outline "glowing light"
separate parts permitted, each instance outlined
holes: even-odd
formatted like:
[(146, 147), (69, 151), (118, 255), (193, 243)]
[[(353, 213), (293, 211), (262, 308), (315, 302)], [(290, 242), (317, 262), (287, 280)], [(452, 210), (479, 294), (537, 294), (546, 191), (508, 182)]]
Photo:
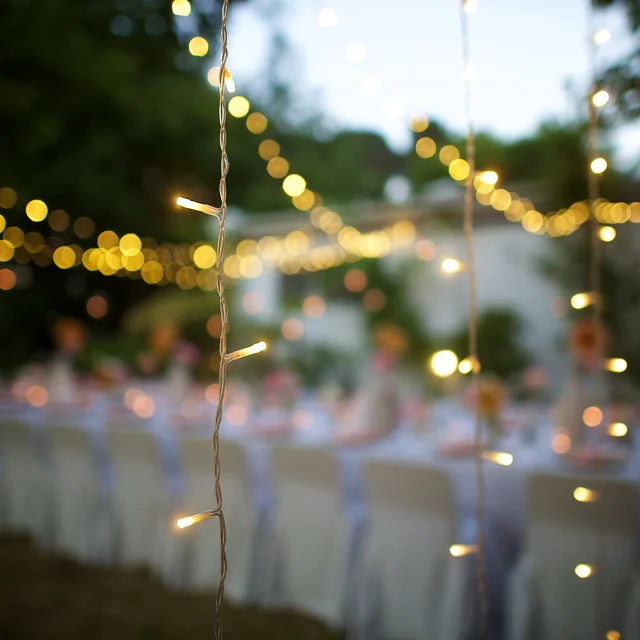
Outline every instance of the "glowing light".
[(434, 156), (436, 152), (436, 143), (432, 138), (428, 137), (423, 137), (416, 140), (415, 148), (417, 155), (423, 158), (429, 158)]
[[(211, 85), (215, 87), (219, 87), (220, 67), (216, 66), (210, 69), (208, 73), (208, 80)], [(225, 67), (225, 73), (224, 77), (226, 90), (230, 93), (234, 93), (236, 89), (236, 86), (231, 73), (228, 68)]]
[(25, 209), (27, 214), (28, 218), (35, 222), (39, 222), (45, 219), (48, 213), (48, 207), (43, 201), (39, 200), (32, 200), (27, 204)]
[(119, 246), (120, 250), (124, 256), (131, 257), (136, 255), (141, 252), (142, 244), (140, 238), (135, 234), (130, 233), (125, 235), (120, 239)]
[(478, 546), (474, 545), (455, 544), (450, 547), (450, 552), (451, 556), (456, 557), (462, 557), (476, 552)]
[(152, 417), (155, 412), (155, 403), (151, 397), (142, 394), (133, 401), (131, 409), (139, 418), (146, 419)]
[(258, 134), (262, 133), (267, 128), (268, 122), (267, 118), (261, 113), (255, 112), (250, 114), (247, 118), (246, 123), (247, 128), (251, 133)]
[(478, 8), (478, 4), (477, 0), (465, 0), (463, 6), (465, 12), (469, 14), (474, 14), (477, 12)]
[(12, 208), (16, 204), (17, 200), (17, 194), (13, 189), (5, 187), (0, 189), (0, 207), (7, 209)]
[(46, 388), (42, 386), (38, 385), (33, 385), (27, 389), (26, 394), (26, 398), (27, 402), (33, 406), (38, 408), (42, 407), (47, 404), (49, 398), (49, 394)]
[(363, 45), (359, 43), (350, 43), (347, 47), (346, 52), (346, 56), (349, 63), (356, 64), (360, 63), (365, 60), (366, 56), (366, 51)]
[(620, 632), (613, 630), (611, 630), (606, 632), (606, 640), (620, 640), (621, 636)]
[(87, 312), (93, 319), (99, 319), (103, 317), (107, 314), (108, 310), (108, 301), (103, 296), (99, 295), (95, 295), (87, 300), (86, 307)]
[(605, 90), (601, 90), (597, 92), (592, 96), (592, 101), (595, 107), (600, 107), (606, 105), (610, 98), (609, 93)]
[(317, 295), (309, 295), (303, 302), (302, 309), (304, 314), (309, 317), (315, 318), (320, 317), (326, 312), (326, 304), (323, 298)]
[(626, 360), (622, 358), (613, 358), (606, 360), (605, 365), (608, 370), (617, 373), (621, 373), (626, 370), (628, 365)]
[(363, 291), (367, 285), (367, 275), (360, 269), (351, 269), (345, 274), (344, 281), (345, 288), (349, 291), (355, 293)]
[(419, 133), (424, 132), (428, 128), (429, 124), (429, 120), (427, 116), (422, 114), (410, 116), (409, 125), (412, 131)]
[(458, 371), (463, 374), (469, 374), (473, 369), (473, 358), (467, 357), (460, 361), (458, 367)]
[(599, 229), (598, 233), (601, 240), (605, 242), (610, 242), (614, 240), (617, 234), (615, 228), (610, 226), (604, 226)]
[(585, 409), (582, 415), (583, 422), (590, 427), (596, 427), (601, 424), (603, 417), (603, 413), (598, 407), (592, 406)]
[(286, 176), (289, 170), (289, 162), (285, 159), (279, 156), (271, 158), (267, 165), (267, 171), (271, 177), (276, 178), (282, 178)]
[(76, 261), (76, 254), (71, 247), (65, 246), (61, 246), (56, 249), (53, 254), (53, 260), (56, 265), (61, 269), (67, 269), (73, 267)]
[(10, 269), (5, 268), (0, 270), (0, 290), (6, 291), (11, 290), (15, 286), (16, 282), (16, 276), (14, 272)]
[(445, 165), (448, 166), (455, 160), (460, 158), (460, 154), (458, 149), (452, 145), (446, 145), (440, 150), (439, 157), (440, 161)]
[(225, 412), (225, 420), (232, 426), (239, 427), (245, 424), (248, 418), (248, 411), (246, 407), (238, 403), (230, 404)]
[(4, 240), (0, 240), (0, 262), (7, 262), (13, 258), (15, 251), (14, 246), (9, 242), (3, 239)]
[(443, 378), (451, 376), (457, 370), (458, 364), (458, 357), (452, 350), (442, 350), (432, 355), (429, 364), (431, 371), (438, 377)]
[(324, 27), (332, 27), (337, 25), (338, 21), (338, 17), (336, 12), (333, 8), (329, 7), (324, 7), (319, 11), (317, 19), (319, 26)]
[(128, 408), (132, 409), (135, 399), (145, 394), (138, 388), (130, 388), (125, 392), (124, 397), (124, 403)]
[(449, 166), (449, 173), (454, 180), (459, 181), (465, 180), (470, 174), (470, 169), (469, 165), (466, 160), (458, 158), (452, 161)]
[(593, 570), (591, 566), (586, 564), (578, 564), (575, 568), (575, 575), (584, 580), (592, 575)]
[(119, 246), (119, 238), (115, 232), (108, 230), (102, 232), (98, 237), (97, 241), (98, 247), (106, 251)]
[(153, 261), (145, 262), (141, 269), (141, 275), (144, 281), (150, 284), (155, 284), (159, 283), (162, 279), (164, 275), (164, 270), (161, 264), (156, 261), (152, 260)]
[(293, 205), (298, 209), (302, 211), (308, 211), (314, 206), (315, 200), (315, 194), (311, 191), (307, 189), (300, 195), (292, 197), (292, 201)]
[(510, 466), (513, 462), (513, 457), (511, 454), (503, 452), (483, 451), (481, 455), (483, 459), (497, 464), (503, 466)]
[(276, 141), (267, 139), (261, 142), (258, 149), (258, 153), (263, 160), (268, 161), (275, 157), (279, 155), (280, 149), (280, 145)]
[(284, 240), (284, 246), (287, 251), (296, 255), (301, 255), (309, 248), (309, 237), (303, 231), (295, 230), (288, 234)]
[(15, 248), (22, 246), (24, 242), (24, 234), (22, 230), (17, 227), (10, 227), (5, 230), (3, 235), (3, 239), (11, 244)]
[(551, 445), (553, 450), (556, 454), (563, 455), (567, 453), (571, 448), (572, 443), (569, 435), (564, 431), (559, 431), (553, 436)]
[(610, 29), (604, 28), (599, 30), (594, 34), (593, 38), (595, 43), (599, 45), (606, 44), (611, 39), (612, 35)]
[(186, 528), (211, 518), (218, 514), (216, 511), (206, 511), (201, 513), (191, 516), (178, 519), (175, 525), (179, 528)]
[(220, 212), (220, 209), (209, 205), (196, 202), (179, 196), (176, 200), (176, 204), (181, 207), (202, 212), (209, 215), (219, 216)]
[(601, 157), (594, 159), (591, 163), (591, 171), (596, 174), (602, 174), (606, 170), (608, 165), (606, 160)]
[(464, 267), (463, 263), (453, 258), (447, 258), (443, 260), (441, 266), (442, 270), (446, 273), (456, 273), (462, 271)]
[(205, 398), (207, 402), (213, 405), (217, 405), (219, 397), (219, 384), (215, 383), (208, 386), (205, 391)]
[(622, 437), (628, 434), (628, 429), (627, 425), (621, 422), (616, 422), (609, 425), (608, 432), (610, 436), (617, 437)]
[(588, 306), (593, 303), (594, 296), (590, 293), (586, 292), (584, 293), (579, 293), (572, 296), (570, 302), (571, 306), (575, 309), (582, 309)]
[(245, 97), (241, 96), (235, 96), (229, 101), (228, 108), (229, 113), (233, 116), (237, 118), (241, 118), (247, 115), (250, 109), (250, 103)]
[(584, 503), (594, 502), (597, 500), (598, 496), (597, 492), (592, 491), (584, 487), (577, 487), (574, 491), (573, 495), (576, 501)]
[(209, 269), (213, 267), (216, 261), (216, 250), (210, 245), (207, 244), (199, 246), (194, 252), (193, 257), (194, 264), (200, 269)]
[(301, 195), (305, 191), (306, 187), (306, 182), (302, 176), (295, 174), (289, 174), (284, 180), (282, 186), (283, 189), (286, 194), (292, 197)]
[(281, 328), (281, 332), (283, 336), (286, 340), (293, 341), (297, 341), (302, 337), (304, 332), (304, 328), (302, 323), (299, 319), (295, 318), (288, 318), (282, 323)]
[(266, 350), (267, 346), (266, 342), (262, 341), (242, 349), (238, 350), (226, 355), (226, 360), (230, 362), (239, 359), (259, 353)]
[(200, 57), (204, 56), (208, 53), (209, 47), (207, 40), (199, 36), (194, 36), (190, 41), (188, 47), (190, 52), (193, 56)]
[(490, 170), (489, 171), (485, 171), (480, 174), (481, 181), (488, 185), (495, 185), (498, 181), (499, 177), (496, 171)]
[(189, 16), (191, 12), (191, 6), (189, 0), (173, 0), (172, 5), (172, 9), (173, 13), (177, 16)]

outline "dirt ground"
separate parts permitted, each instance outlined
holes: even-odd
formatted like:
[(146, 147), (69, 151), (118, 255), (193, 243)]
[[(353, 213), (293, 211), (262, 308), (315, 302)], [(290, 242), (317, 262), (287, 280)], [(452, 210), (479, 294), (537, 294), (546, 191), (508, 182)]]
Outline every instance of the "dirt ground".
[[(82, 566), (68, 559), (49, 555), (39, 550), (24, 537), (0, 537), (0, 636), (1, 640), (63, 639), (112, 640), (165, 640), (213, 638), (214, 620), (214, 596), (210, 594), (193, 594), (171, 591), (145, 571), (117, 570)], [(226, 606), (223, 616), (224, 640), (339, 640), (340, 636), (331, 633), (321, 624), (296, 614), (269, 612)]]

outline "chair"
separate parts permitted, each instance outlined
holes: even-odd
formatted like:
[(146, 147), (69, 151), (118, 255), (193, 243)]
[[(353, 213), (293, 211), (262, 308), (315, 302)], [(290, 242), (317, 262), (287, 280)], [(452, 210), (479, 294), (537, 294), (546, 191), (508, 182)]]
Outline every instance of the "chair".
[(160, 445), (155, 435), (144, 431), (130, 431), (112, 428), (107, 431), (107, 441), (113, 480), (112, 498), (116, 543), (116, 563), (123, 565), (143, 565), (152, 566), (162, 571), (172, 553), (167, 547), (166, 534), (170, 529), (174, 520), (167, 486), (163, 471)]
[(96, 562), (105, 561), (111, 558), (113, 550), (113, 538), (111, 514), (111, 506), (107, 498), (105, 488), (101, 486), (98, 468), (90, 433), (83, 427), (54, 424), (48, 424), (44, 430), (48, 443), (52, 469), (54, 548), (79, 560)]
[[(257, 521), (251, 500), (247, 461), (245, 452), (242, 446), (232, 441), (222, 440), (220, 444), (221, 475), (223, 498), (223, 506), (227, 531), (226, 547), (228, 567), (224, 593), (230, 600), (240, 603), (247, 603), (255, 597), (254, 571), (255, 551), (254, 545)], [(179, 531), (175, 535), (183, 541), (184, 569), (181, 584), (190, 589), (217, 589), (220, 575), (220, 553), (219, 522), (217, 517), (207, 521)], [(181, 506), (182, 515), (189, 515), (216, 508), (214, 481), (213, 455), (211, 441), (203, 438), (185, 437), (179, 439), (179, 456), (183, 474), (184, 496)]]
[(409, 640), (457, 640), (468, 637), (475, 615), (475, 591), (469, 558), (452, 558), (449, 547), (456, 542), (454, 538), (456, 514), (449, 480), (442, 472), (422, 467), (371, 460), (364, 468), (364, 485), (369, 514), (369, 528), (364, 547), (358, 603), (358, 637)]
[(272, 450), (272, 465), (274, 488), (274, 502), (271, 564), (268, 570), (272, 605), (296, 609), (317, 617), (333, 627), (341, 627), (346, 623), (348, 588), (354, 534), (345, 514), (342, 499), (338, 464), (334, 455), (322, 449), (276, 446)]
[(29, 425), (19, 420), (6, 420), (0, 426), (0, 527), (6, 531), (32, 534), (41, 544), (48, 544), (50, 540), (50, 495), (48, 481), (48, 471), (46, 457)]
[[(566, 640), (605, 637), (608, 631), (624, 631), (621, 637), (640, 637), (640, 620), (635, 619), (636, 628), (629, 631), (629, 604), (634, 578), (638, 573), (638, 495), (630, 484), (613, 480), (537, 474), (531, 477), (528, 484), (525, 553), (510, 578), (508, 613), (508, 639), (513, 640)], [(578, 577), (578, 564), (591, 566), (591, 574), (585, 578)], [(579, 486), (593, 493), (581, 490), (574, 494)]]

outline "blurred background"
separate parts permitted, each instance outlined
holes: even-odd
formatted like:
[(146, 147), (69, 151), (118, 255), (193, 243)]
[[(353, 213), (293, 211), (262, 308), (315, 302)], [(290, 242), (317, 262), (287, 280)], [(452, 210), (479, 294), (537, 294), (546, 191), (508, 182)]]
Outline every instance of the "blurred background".
[[(463, 68), (458, 2), (237, 0), (230, 3), (228, 100), (229, 204), (224, 270), (230, 309), (230, 350), (265, 340), (267, 351), (232, 365), (222, 434), (252, 453), (252, 487), (275, 486), (255, 500), (266, 527), (281, 494), (265, 463), (279, 446), (315, 447), (349, 455), (425, 461), (450, 457), (445, 473), (465, 478), (457, 510), (470, 513), (476, 495), (471, 477), (475, 404), (478, 400), (490, 459), (518, 474), (503, 533), (512, 545), (493, 572), (491, 633), (508, 638), (504, 580), (525, 548), (523, 495), (529, 473), (545, 470), (640, 478), (636, 393), (640, 379), (639, 158), (640, 6), (636, 0), (465, 1), (473, 63)], [(121, 637), (181, 637), (211, 623), (213, 597), (164, 590), (152, 572), (127, 574), (132, 565), (147, 564), (192, 588), (199, 585), (161, 563), (114, 561), (124, 535), (111, 521), (112, 541), (100, 551), (100, 569), (80, 567), (74, 545), (65, 546), (55, 512), (31, 522), (48, 481), (56, 492), (56, 439), (46, 431), (63, 425), (90, 430), (95, 495), (118, 496), (117, 448), (107, 432), (153, 433), (161, 453), (154, 461), (168, 485), (162, 518), (213, 507), (184, 499), (189, 475), (181, 437), (206, 445), (216, 407), (221, 323), (216, 288), (217, 219), (175, 204), (178, 196), (217, 206), (220, 156), (218, 114), (220, 1), (189, 0), (6, 0), (0, 7), (2, 152), (0, 156), (0, 305), (2, 425), (28, 425), (28, 440), (7, 427), (3, 446), (4, 492), (0, 634), (4, 637), (83, 637), (115, 607)], [(468, 78), (476, 130), (475, 217), (480, 395), (469, 392), (468, 269), (462, 215), (466, 181), (464, 78)], [(329, 637), (351, 627), (341, 617), (290, 602), (291, 616), (230, 607), (229, 637)], [(594, 165), (588, 148), (590, 100), (594, 110), (601, 166)], [(595, 232), (600, 252), (601, 292), (591, 291)], [(590, 221), (589, 170), (599, 175), (599, 190)], [(354, 503), (366, 502), (366, 482), (355, 472)], [(604, 325), (590, 320), (597, 295), (601, 295)], [(11, 493), (20, 482), (39, 483), (17, 497)], [(149, 604), (128, 612), (132, 592)], [(194, 623), (164, 623), (163, 611)], [(207, 547), (217, 554), (215, 525)], [(115, 637), (108, 624), (97, 637)], [(328, 630), (298, 613), (329, 623)]]

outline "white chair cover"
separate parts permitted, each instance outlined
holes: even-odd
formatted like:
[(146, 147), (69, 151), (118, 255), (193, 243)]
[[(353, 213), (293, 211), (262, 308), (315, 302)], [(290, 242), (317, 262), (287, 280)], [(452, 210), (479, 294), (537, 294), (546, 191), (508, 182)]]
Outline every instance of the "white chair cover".
[(85, 428), (65, 425), (47, 425), (45, 429), (52, 466), (52, 486), (53, 490), (52, 503), (53, 508), (54, 548), (59, 551), (83, 561), (102, 562), (111, 559), (113, 551), (113, 537), (111, 513), (111, 507), (105, 491), (101, 486), (97, 463), (90, 434)]
[(152, 565), (164, 572), (164, 566), (167, 562), (166, 533), (175, 521), (171, 512), (170, 500), (163, 472), (159, 443), (155, 435), (149, 432), (121, 430), (108, 429), (107, 436), (109, 456), (113, 474), (112, 498), (116, 536), (116, 562), (125, 565)]
[[(510, 640), (567, 640), (602, 637), (612, 630), (621, 632), (623, 637), (640, 637), (640, 626), (622, 633), (628, 622), (633, 580), (638, 570), (638, 496), (632, 485), (613, 480), (580, 478), (539, 474), (529, 480), (527, 503), (526, 552), (510, 581), (508, 612), (508, 636)], [(573, 497), (576, 487), (584, 487), (598, 494), (595, 502), (579, 502)], [(594, 571), (589, 578), (581, 579), (574, 573), (578, 564), (590, 565)]]
[[(227, 440), (220, 442), (220, 455), (222, 476), (223, 507), (227, 532), (226, 552), (228, 569), (225, 584), (225, 596), (236, 602), (245, 603), (255, 597), (252, 578), (256, 519), (250, 496), (250, 482), (245, 452), (241, 445)], [(220, 575), (220, 554), (219, 519), (212, 519), (177, 532), (177, 536), (184, 541), (185, 565), (183, 584), (187, 587), (195, 589), (217, 589)], [(182, 437), (179, 442), (179, 451), (184, 480), (185, 495), (181, 507), (183, 517), (217, 507), (214, 490), (214, 462), (211, 442), (198, 438)]]
[(370, 519), (363, 560), (363, 583), (359, 590), (358, 605), (359, 614), (358, 637), (406, 640), (457, 640), (468, 637), (475, 618), (475, 590), (470, 558), (453, 558), (450, 554), (450, 546), (457, 542), (454, 538), (455, 508), (449, 480), (442, 472), (421, 467), (401, 465), (373, 460), (365, 466), (365, 491), (369, 507)]
[(340, 476), (336, 457), (329, 452), (319, 449), (277, 446), (272, 449), (274, 488), (273, 555), (269, 571), (270, 579), (270, 604), (290, 608), (308, 613), (335, 627), (345, 625), (347, 589), (353, 540), (353, 531), (346, 518), (341, 498)]
[(42, 544), (49, 544), (51, 539), (50, 512), (50, 489), (47, 479), (47, 470), (46, 460), (29, 426), (25, 423), (18, 420), (7, 420), (0, 424), (0, 520), (1, 528), (7, 531), (28, 533), (32, 535)]

